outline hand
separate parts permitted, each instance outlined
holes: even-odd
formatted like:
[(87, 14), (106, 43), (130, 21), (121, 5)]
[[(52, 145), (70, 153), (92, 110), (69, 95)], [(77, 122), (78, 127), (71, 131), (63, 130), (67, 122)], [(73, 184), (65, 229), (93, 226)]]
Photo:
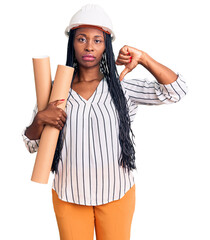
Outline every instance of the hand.
[(48, 103), (47, 107), (43, 110), (38, 112), (40, 121), (43, 123), (41, 124), (47, 124), (52, 126), (60, 130), (62, 130), (63, 127), (66, 121), (67, 115), (65, 112), (65, 111), (58, 107), (56, 106), (62, 103), (64, 102), (60, 100), (55, 100), (55, 101)]
[(129, 72), (130, 72), (139, 64), (144, 52), (135, 48), (125, 45), (120, 50), (117, 59), (115, 63), (118, 65), (125, 65), (125, 69), (121, 72), (120, 77), (120, 81), (122, 81), (125, 75)]

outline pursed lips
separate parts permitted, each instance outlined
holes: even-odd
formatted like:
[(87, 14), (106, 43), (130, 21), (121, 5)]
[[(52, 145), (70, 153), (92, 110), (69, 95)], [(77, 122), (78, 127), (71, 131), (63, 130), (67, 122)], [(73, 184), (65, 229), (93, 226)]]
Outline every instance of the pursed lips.
[(96, 58), (91, 54), (85, 54), (87, 55), (83, 55), (82, 58), (85, 60), (92, 60), (92, 61)]

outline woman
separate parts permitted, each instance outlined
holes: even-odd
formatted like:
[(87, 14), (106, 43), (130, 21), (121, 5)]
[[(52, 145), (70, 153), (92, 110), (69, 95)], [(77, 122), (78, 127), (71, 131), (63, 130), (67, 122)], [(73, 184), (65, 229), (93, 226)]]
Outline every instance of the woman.
[[(31, 125), (24, 130), (23, 136), (26, 146), (30, 152), (37, 152), (40, 137), (45, 123), (61, 130), (59, 136), (52, 166), (52, 171), (55, 175), (52, 188), (53, 205), (58, 225), (61, 240), (74, 239), (92, 240), (95, 226), (97, 240), (119, 239), (124, 240), (130, 239), (130, 231), (135, 205), (135, 185), (132, 170), (136, 169), (135, 162), (135, 152), (130, 134), (133, 134), (131, 126), (139, 104), (167, 104), (176, 102), (186, 95), (187, 87), (181, 76), (154, 60), (145, 52), (126, 45), (120, 49), (117, 59), (115, 60), (112, 48), (112, 43), (115, 39), (111, 21), (104, 11), (98, 5), (88, 4), (73, 16), (65, 32), (69, 38), (66, 65), (76, 68), (74, 74), (66, 105), (65, 112), (56, 106), (63, 101), (59, 100), (49, 103), (45, 110), (37, 112), (37, 104), (35, 107)], [(140, 79), (124, 80), (125, 75), (134, 69), (138, 64), (142, 65), (154, 75), (157, 81), (153, 82)], [(115, 65), (125, 65), (125, 69), (119, 76)]]

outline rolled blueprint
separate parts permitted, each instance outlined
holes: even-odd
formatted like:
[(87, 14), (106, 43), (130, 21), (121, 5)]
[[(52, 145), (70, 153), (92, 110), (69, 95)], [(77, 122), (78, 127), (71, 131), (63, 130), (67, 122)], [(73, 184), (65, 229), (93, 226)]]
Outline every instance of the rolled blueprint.
[[(53, 160), (60, 130), (56, 128), (49, 125), (45, 125), (40, 138), (39, 148), (38, 149), (36, 158), (32, 175), (31, 180), (35, 182), (40, 183), (47, 184), (49, 177)], [(61, 99), (65, 99), (64, 102), (58, 105), (61, 109), (65, 110), (66, 101), (67, 99), (69, 90), (71, 85), (74, 69), (74, 68), (67, 66), (62, 65), (58, 65), (51, 93), (49, 102)]]
[(32, 58), (33, 62), (34, 75), (35, 81), (36, 94), (37, 100), (38, 111), (44, 110), (46, 107), (49, 101), (51, 89), (52, 88), (51, 77), (50, 60), (48, 56), (41, 56), (39, 57), (34, 57)]

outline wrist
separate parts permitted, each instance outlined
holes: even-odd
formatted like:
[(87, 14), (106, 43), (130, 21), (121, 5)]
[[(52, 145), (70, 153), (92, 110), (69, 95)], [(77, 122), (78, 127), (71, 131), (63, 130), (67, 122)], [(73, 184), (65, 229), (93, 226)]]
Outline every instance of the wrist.
[(42, 111), (38, 111), (40, 112), (37, 112), (35, 119), (36, 124), (39, 126), (43, 127), (45, 123), (44, 124), (43, 114), (42, 116)]
[(147, 64), (147, 62), (148, 54), (146, 52), (140, 51), (142, 52), (139, 58), (138, 63), (144, 66), (148, 65)]

